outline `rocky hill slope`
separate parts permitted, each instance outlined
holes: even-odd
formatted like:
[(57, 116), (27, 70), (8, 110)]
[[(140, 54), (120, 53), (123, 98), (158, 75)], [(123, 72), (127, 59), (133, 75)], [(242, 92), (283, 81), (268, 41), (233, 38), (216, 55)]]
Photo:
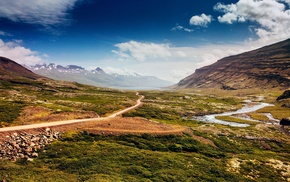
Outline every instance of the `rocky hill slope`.
[(42, 77), (38, 75), (27, 69), (15, 62), (9, 59), (4, 57), (0, 57), (0, 79), (4, 80), (19, 79), (37, 79)]
[(290, 39), (255, 50), (237, 55), (227, 57), (222, 59), (211, 65), (198, 69), (191, 75), (180, 81), (176, 86), (178, 88), (205, 88), (216, 87), (224, 89), (233, 89), (256, 88), (286, 88), (290, 86)]

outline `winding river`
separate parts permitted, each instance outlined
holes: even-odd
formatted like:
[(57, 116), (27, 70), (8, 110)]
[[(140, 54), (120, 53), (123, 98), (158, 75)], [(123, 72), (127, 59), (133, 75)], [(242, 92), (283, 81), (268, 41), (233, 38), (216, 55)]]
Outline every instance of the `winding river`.
[[(272, 104), (266, 103), (254, 103), (249, 100), (246, 100), (245, 102), (246, 104), (240, 109), (236, 111), (231, 112), (227, 112), (219, 114), (213, 114), (202, 116), (194, 116), (192, 119), (205, 122), (220, 124), (225, 125), (236, 127), (247, 127), (251, 125), (247, 124), (232, 122), (225, 121), (218, 119), (215, 118), (218, 116), (231, 116), (237, 114), (243, 114), (253, 112), (262, 108), (269, 106), (273, 106)], [(267, 113), (268, 116), (271, 113)]]

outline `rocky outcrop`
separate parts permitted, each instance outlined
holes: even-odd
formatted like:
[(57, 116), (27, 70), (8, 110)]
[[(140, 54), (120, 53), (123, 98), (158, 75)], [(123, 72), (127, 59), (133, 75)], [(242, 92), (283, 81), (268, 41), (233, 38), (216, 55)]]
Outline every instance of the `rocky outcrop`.
[(280, 125), (285, 126), (290, 126), (290, 118), (283, 118), (282, 120), (281, 118)]
[(285, 99), (289, 99), (290, 97), (290, 90), (285, 90), (287, 91), (283, 91), (285, 92), (276, 99), (278, 101)]
[(228, 90), (244, 89), (249, 88), (260, 88), (264, 89), (273, 88), (280, 88), (282, 89), (290, 87), (290, 38), (288, 40), (274, 44), (255, 50), (237, 55), (227, 57), (222, 59), (211, 65), (198, 69), (191, 75), (180, 81), (176, 86), (176, 88), (220, 88)]
[(55, 140), (60, 138), (61, 134), (62, 133), (54, 131), (47, 127), (44, 131), (38, 134), (31, 134), (23, 132), (19, 133), (14, 133), (10, 135), (6, 136), (6, 138), (3, 143), (0, 144), (0, 159), (4, 159), (8, 160), (15, 161), (20, 158), (25, 159), (29, 161), (33, 161), (33, 158), (38, 157), (38, 150)]

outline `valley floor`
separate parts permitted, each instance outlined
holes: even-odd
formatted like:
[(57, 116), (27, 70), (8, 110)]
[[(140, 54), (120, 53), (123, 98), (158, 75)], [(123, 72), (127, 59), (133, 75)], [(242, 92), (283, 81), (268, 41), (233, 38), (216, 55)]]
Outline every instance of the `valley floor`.
[[(290, 181), (290, 137), (282, 132), (280, 126), (268, 124), (269, 120), (263, 113), (271, 113), (276, 118), (289, 117), (289, 108), (281, 107), (286, 101), (278, 102), (274, 100), (281, 92), (257, 93), (243, 93), (211, 94), (201, 91), (184, 92), (158, 91), (143, 91), (139, 93), (145, 96), (142, 107), (134, 108), (126, 113), (122, 113), (110, 115), (114, 110), (104, 104), (106, 110), (101, 117), (108, 116), (108, 118), (96, 121), (81, 122), (65, 125), (51, 126), (51, 130), (62, 133), (62, 138), (53, 142), (37, 151), (39, 155), (30, 162), (24, 159), (18, 159), (15, 163), (4, 159), (0, 164), (0, 180), (9, 181), (153, 181), (258, 181), (264, 182), (269, 181)], [(77, 104), (81, 106), (91, 102), (91, 98), (99, 98), (105, 103), (104, 96), (111, 101), (110, 94), (119, 99), (117, 103), (117, 110), (123, 110), (132, 106), (137, 96), (129, 96), (135, 93), (127, 93), (112, 91), (107, 91), (91, 91), (90, 96), (80, 92), (73, 95), (68, 92), (58, 93), (57, 95), (62, 101), (55, 101), (52, 96), (43, 106), (47, 107), (53, 104), (59, 108), (77, 108), (72, 104), (75, 99)], [(248, 114), (248, 116), (262, 122), (251, 122), (226, 116), (221, 119), (248, 124), (250, 126), (242, 128), (202, 122), (194, 120), (192, 116), (226, 112), (237, 110), (242, 107), (242, 100), (260, 101), (261, 97), (266, 102), (276, 104)], [(15, 131), (6, 131), (0, 135), (3, 142), (9, 136), (14, 135)], [(30, 129), (22, 132), (36, 134), (43, 131), (43, 129)], [(65, 114), (50, 106), (53, 112)], [(122, 106), (126, 99), (126, 107)], [(94, 99), (94, 105), (98, 103)], [(19, 118), (25, 116), (20, 114)]]

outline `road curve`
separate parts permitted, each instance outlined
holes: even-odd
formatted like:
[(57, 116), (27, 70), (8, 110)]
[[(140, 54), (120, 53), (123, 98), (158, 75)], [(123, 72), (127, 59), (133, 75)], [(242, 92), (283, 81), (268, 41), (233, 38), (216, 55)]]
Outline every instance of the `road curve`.
[[(125, 113), (129, 111), (137, 108), (141, 106), (142, 105), (142, 101), (144, 98), (144, 96), (142, 96), (137, 100), (135, 105), (117, 112), (110, 115), (106, 117), (93, 118), (85, 119), (68, 120), (52, 122), (42, 123), (26, 125), (16, 126), (0, 128), (0, 132), (18, 131), (19, 130), (34, 129), (39, 128), (50, 127), (54, 126), (71, 124), (75, 123), (91, 121), (98, 121), (105, 120), (111, 118), (117, 117), (117, 116)], [(139, 94), (137, 91), (136, 95), (138, 96)]]

